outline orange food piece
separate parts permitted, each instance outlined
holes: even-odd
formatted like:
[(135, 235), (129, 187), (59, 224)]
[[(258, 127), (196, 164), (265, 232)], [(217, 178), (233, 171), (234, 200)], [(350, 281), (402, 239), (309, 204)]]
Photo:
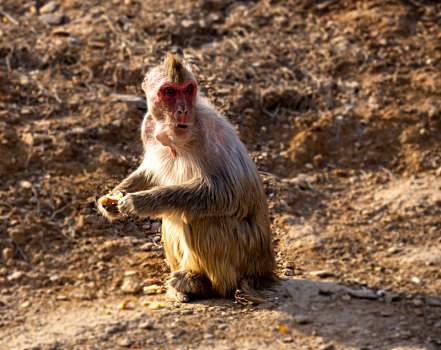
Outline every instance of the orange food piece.
[(279, 325), (276, 327), (280, 328), (278, 329), (285, 333), (288, 333), (288, 329), (284, 326), (283, 325)]
[(119, 192), (116, 192), (112, 195), (108, 195), (104, 198), (101, 201), (101, 205), (105, 205), (108, 201), (109, 202), (113, 204), (118, 204), (119, 200), (124, 197), (122, 193), (118, 191)]

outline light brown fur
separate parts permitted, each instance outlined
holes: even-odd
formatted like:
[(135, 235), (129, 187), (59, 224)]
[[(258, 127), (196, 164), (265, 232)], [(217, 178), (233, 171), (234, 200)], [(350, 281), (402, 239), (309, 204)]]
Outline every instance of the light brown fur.
[[(274, 269), (275, 265), (266, 200), (256, 169), (244, 146), (239, 140), (232, 125), (213, 108), (204, 97), (197, 94), (189, 105), (191, 116), (182, 136), (173, 132), (174, 110), (164, 107), (158, 95), (159, 86), (170, 81), (169, 70), (165, 67), (156, 67), (147, 74), (143, 84), (150, 110), (143, 122), (142, 135), (145, 151), (142, 165), (111, 192), (120, 191), (126, 195), (117, 203), (119, 212), (111, 213), (98, 204), (100, 212), (111, 220), (122, 214), (144, 217), (161, 217), (163, 224), (163, 243), (172, 274), (168, 282), (170, 294), (179, 301), (188, 301), (193, 296), (208, 297), (214, 295), (240, 297), (242, 302), (263, 302), (252, 288), (260, 288), (275, 280)], [(166, 145), (157, 135), (158, 126), (168, 136)], [(194, 79), (193, 74), (180, 63), (187, 79)]]

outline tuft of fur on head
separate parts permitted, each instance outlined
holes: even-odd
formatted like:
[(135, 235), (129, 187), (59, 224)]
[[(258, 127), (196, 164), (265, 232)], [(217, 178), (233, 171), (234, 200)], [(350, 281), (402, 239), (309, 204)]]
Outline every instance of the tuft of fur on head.
[(167, 76), (170, 80), (171, 81), (177, 84), (183, 84), (186, 80), (186, 70), (182, 63), (177, 56), (176, 56), (169, 52), (166, 56), (164, 62), (164, 70)]

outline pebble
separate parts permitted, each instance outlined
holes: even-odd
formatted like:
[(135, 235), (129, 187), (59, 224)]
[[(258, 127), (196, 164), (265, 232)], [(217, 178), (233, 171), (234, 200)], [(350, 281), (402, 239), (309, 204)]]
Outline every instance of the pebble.
[(8, 234), (11, 239), (15, 242), (20, 245), (24, 244), (27, 240), (28, 237), (24, 229), (19, 227), (15, 227), (15, 228), (8, 229)]
[(133, 344), (135, 343), (128, 338), (121, 338), (117, 340), (117, 344), (123, 347), (129, 347)]
[(436, 328), (440, 328), (441, 330), (441, 321), (438, 321), (438, 322), (434, 324), (435, 329)]
[(294, 321), (298, 324), (302, 325), (303, 324), (307, 324), (311, 322), (311, 320), (308, 316), (304, 315), (295, 315), (294, 317)]
[(139, 292), (142, 288), (141, 284), (131, 280), (126, 280), (121, 287), (121, 290), (125, 293), (131, 294), (135, 294)]
[(151, 229), (155, 231), (156, 231), (163, 225), (159, 222), (153, 222), (151, 225)]
[(293, 338), (291, 337), (287, 337), (283, 339), (283, 342), (286, 343), (292, 343), (293, 342)]
[(50, 13), (55, 12), (55, 11), (58, 7), (57, 2), (55, 1), (51, 1), (43, 5), (39, 10), (40, 14)]
[(294, 276), (295, 274), (293, 270), (291, 269), (285, 269), (284, 271), (284, 275), (287, 276)]
[(355, 298), (368, 299), (377, 299), (378, 297), (378, 295), (374, 292), (373, 291), (368, 289), (363, 289), (365, 290), (350, 290), (348, 291), (349, 295)]
[(154, 325), (152, 321), (148, 321), (141, 323), (139, 326), (140, 329), (149, 330), (154, 328)]
[(412, 302), (414, 306), (419, 307), (423, 306), (424, 302), (420, 299), (414, 299)]
[(17, 271), (7, 276), (7, 280), (11, 282), (19, 281), (21, 279), (26, 275), (21, 271)]
[(151, 242), (148, 242), (144, 244), (140, 247), (141, 251), (151, 251), (154, 246), (155, 245)]
[(14, 250), (11, 248), (7, 247), (3, 249), (2, 254), (4, 259), (6, 260), (13, 259), (14, 257)]
[(225, 324), (220, 324), (218, 327), (219, 330), (225, 330), (228, 326), (228, 325), (224, 323)]
[(39, 21), (40, 19), (40, 22), (51, 25), (59, 25), (63, 24), (65, 20), (65, 16), (62, 14), (47, 13), (40, 16)]
[(295, 263), (291, 261), (288, 261), (284, 263), (283, 266), (288, 269), (294, 269), (295, 267)]
[(441, 301), (437, 299), (431, 298), (430, 298), (426, 299), (426, 301), (427, 305), (435, 307), (441, 307)]
[(309, 275), (318, 277), (320, 278), (333, 277), (334, 275), (331, 271), (325, 270), (321, 270), (317, 271), (311, 271), (310, 270)]
[(412, 277), (411, 281), (416, 284), (420, 284), (421, 282), (421, 280), (417, 277)]
[(24, 180), (23, 180), (21, 181), (20, 182), (20, 187), (24, 189), (31, 189), (32, 187), (32, 183), (28, 181)]

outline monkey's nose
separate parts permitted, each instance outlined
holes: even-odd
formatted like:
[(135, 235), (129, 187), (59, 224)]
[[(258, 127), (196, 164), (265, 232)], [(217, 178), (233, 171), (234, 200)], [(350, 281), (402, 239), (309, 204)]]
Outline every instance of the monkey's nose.
[(186, 109), (179, 109), (178, 108), (177, 113), (182, 115), (182, 114), (186, 115), (188, 112), (188, 110)]

